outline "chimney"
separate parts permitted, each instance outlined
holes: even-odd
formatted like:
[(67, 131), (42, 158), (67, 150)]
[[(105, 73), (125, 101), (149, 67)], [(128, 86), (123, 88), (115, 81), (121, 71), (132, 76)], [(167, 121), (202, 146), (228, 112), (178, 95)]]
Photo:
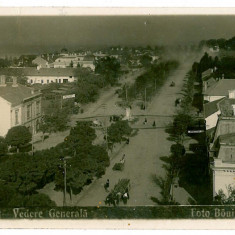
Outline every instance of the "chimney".
[(233, 104), (232, 106), (231, 104), (233, 112), (233, 116), (235, 116), (235, 105)]
[(0, 87), (6, 87), (6, 79), (5, 75), (0, 75)]
[(13, 81), (12, 87), (18, 87), (17, 81), (17, 77), (13, 76), (15, 77), (12, 77)]
[(227, 91), (229, 92), (229, 99), (234, 99), (235, 97), (235, 90), (231, 90)]

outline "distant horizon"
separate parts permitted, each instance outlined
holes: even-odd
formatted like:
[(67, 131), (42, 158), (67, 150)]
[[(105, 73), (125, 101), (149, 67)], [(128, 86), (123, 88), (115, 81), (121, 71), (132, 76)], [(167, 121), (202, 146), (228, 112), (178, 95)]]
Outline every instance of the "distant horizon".
[(235, 36), (235, 16), (210, 15), (164, 16), (145, 16), (140, 16), (44, 16), (27, 16), (22, 17), (10, 16), (0, 16), (0, 57), (9, 56), (19, 56), (25, 54), (34, 54), (51, 53), (55, 51), (59, 51), (65, 46), (70, 52), (79, 49), (79, 47), (88, 48), (100, 48), (120, 45), (121, 46), (166, 46), (179, 45), (196, 44), (203, 40), (222, 38), (228, 39)]

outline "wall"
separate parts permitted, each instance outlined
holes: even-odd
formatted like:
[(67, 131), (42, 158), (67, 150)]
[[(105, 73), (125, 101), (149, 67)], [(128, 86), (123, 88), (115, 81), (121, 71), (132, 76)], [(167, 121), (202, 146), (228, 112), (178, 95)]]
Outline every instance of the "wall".
[(213, 114), (209, 116), (205, 119), (206, 121), (206, 130), (208, 130), (216, 126), (218, 118), (218, 115), (222, 112), (218, 111)]
[(225, 194), (228, 195), (227, 188), (229, 185), (234, 186), (235, 186), (235, 164), (233, 164), (234, 166), (234, 168), (228, 169), (219, 169), (221, 170), (215, 169), (213, 172), (213, 196), (216, 196), (216, 192), (217, 194), (221, 188)]
[[(33, 129), (33, 133), (36, 133), (37, 129), (37, 125), (36, 127), (37, 122), (39, 123), (41, 120), (42, 113), (41, 104), (41, 97), (37, 97), (32, 100), (27, 101), (23, 103), (22, 108), (22, 123), (24, 126), (29, 127), (32, 132)], [(28, 120), (27, 115), (27, 106), (30, 105), (30, 117)], [(37, 114), (36, 112), (37, 102), (39, 102), (39, 111)]]
[[(12, 106), (11, 113), (11, 127), (21, 125), (22, 123), (22, 109), (21, 105), (13, 107)], [(17, 109), (18, 111), (18, 124), (16, 124), (16, 117), (15, 113)]]
[(225, 96), (210, 96), (204, 95), (204, 100), (211, 102), (217, 100), (221, 99), (222, 98), (227, 97)]
[[(68, 82), (74, 82), (74, 77), (70, 78), (69, 76), (59, 76), (61, 77), (55, 76), (47, 76), (49, 77), (41, 76), (27, 76), (28, 78), (27, 82), (31, 84), (39, 83), (42, 84), (47, 84), (47, 80), (49, 80), (49, 83), (53, 82), (56, 83), (56, 79), (57, 79), (57, 83), (59, 83), (59, 78), (62, 84), (63, 83), (63, 79), (68, 79)], [(41, 81), (42, 80), (45, 82), (41, 83)]]
[(11, 104), (2, 98), (0, 96), (0, 108), (1, 112), (0, 117), (0, 136), (5, 136), (10, 128), (11, 128)]

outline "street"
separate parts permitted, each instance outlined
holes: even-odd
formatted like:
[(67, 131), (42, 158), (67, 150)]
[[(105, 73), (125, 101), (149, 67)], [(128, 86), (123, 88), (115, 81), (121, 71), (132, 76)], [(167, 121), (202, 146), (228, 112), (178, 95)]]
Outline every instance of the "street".
[[(97, 180), (90, 185), (84, 187), (83, 191), (78, 195), (73, 197), (73, 201), (70, 205), (83, 206), (93, 206), (104, 205), (104, 201), (107, 194), (104, 189), (104, 184), (108, 178), (110, 181), (110, 189), (112, 189), (119, 179), (124, 178), (130, 179), (131, 187), (130, 192), (130, 198), (127, 205), (132, 206), (137, 205), (139, 206), (154, 205), (154, 203), (150, 198), (151, 196), (158, 197), (160, 196), (160, 188), (153, 182), (153, 175), (162, 176), (165, 174), (160, 157), (168, 155), (170, 147), (172, 143), (167, 140), (168, 135), (162, 127), (158, 129), (141, 129), (136, 136), (130, 138), (130, 144), (125, 146), (116, 156), (111, 159), (111, 164), (107, 169), (105, 174), (102, 178)], [(156, 114), (173, 115), (175, 112), (175, 108), (174, 103), (175, 99), (179, 97), (183, 84), (183, 80), (186, 74), (189, 70), (195, 58), (189, 58), (186, 63), (181, 64), (179, 68), (171, 74), (168, 80), (156, 96), (152, 100), (151, 104), (149, 104), (145, 114)], [(124, 153), (126, 155), (125, 160), (126, 158), (124, 169), (123, 171), (113, 171), (112, 168), (115, 163), (120, 161)], [(171, 119), (159, 118), (155, 120), (157, 126), (161, 124), (164, 125)], [(176, 87), (169, 87), (171, 81), (175, 81)]]
[[(137, 206), (155, 205), (150, 197), (160, 197), (160, 189), (153, 180), (154, 176), (160, 176), (164, 177), (165, 172), (162, 166), (161, 156), (167, 156), (172, 143), (167, 140), (168, 135), (165, 131), (165, 126), (170, 123), (177, 108), (175, 106), (175, 99), (181, 97), (181, 91), (186, 73), (190, 70), (192, 63), (196, 60), (196, 56), (189, 56), (183, 58), (178, 69), (171, 73), (167, 81), (147, 106), (147, 110), (141, 110), (137, 107), (133, 107), (132, 111), (133, 115), (137, 115), (139, 120), (133, 126), (139, 129), (138, 134), (130, 138), (130, 142), (128, 145), (118, 146), (110, 157), (110, 164), (102, 178), (94, 180), (90, 185), (84, 186), (83, 190), (77, 195), (73, 195), (71, 200), (67, 197), (67, 205), (72, 206), (99, 206), (104, 205), (104, 201), (108, 193), (104, 189), (104, 184), (108, 178), (110, 181), (110, 191), (120, 178), (125, 178), (130, 179), (131, 188), (129, 193), (130, 195), (127, 205), (132, 206)], [(74, 115), (71, 124), (75, 125), (76, 121), (87, 117), (103, 115), (126, 114), (124, 109), (115, 105), (119, 98), (114, 93), (116, 88), (111, 88), (103, 92), (97, 102), (92, 104), (87, 105), (84, 114)], [(40, 191), (50, 195), (51, 198), (56, 199), (57, 205), (62, 205), (62, 201), (57, 199), (62, 197), (62, 192), (54, 192), (52, 183)], [(125, 153), (125, 163), (123, 171), (113, 171), (114, 164), (119, 162)], [(156, 129), (151, 128), (154, 120), (156, 123)], [(176, 83), (175, 87), (169, 87), (172, 81)], [(146, 125), (142, 125), (146, 116), (148, 121)], [(129, 76), (129, 80), (134, 79), (135, 76)], [(101, 134), (100, 138), (103, 139)]]

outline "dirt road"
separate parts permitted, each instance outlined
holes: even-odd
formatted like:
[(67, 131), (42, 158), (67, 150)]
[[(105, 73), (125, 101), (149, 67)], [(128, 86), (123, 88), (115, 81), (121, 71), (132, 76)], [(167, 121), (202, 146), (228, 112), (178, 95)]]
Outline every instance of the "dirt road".
[[(127, 204), (131, 206), (138, 205), (138, 206), (155, 205), (150, 198), (151, 196), (158, 197), (160, 196), (160, 189), (153, 181), (153, 175), (164, 176), (165, 172), (162, 168), (162, 163), (160, 159), (161, 156), (165, 156), (169, 154), (169, 150), (172, 143), (167, 140), (168, 135), (165, 132), (163, 127), (159, 129), (141, 129), (137, 136), (130, 138), (130, 144), (125, 146), (111, 161), (111, 165), (107, 169), (106, 173), (102, 178), (97, 180), (90, 185), (86, 186), (82, 192), (73, 199), (72, 205), (81, 206), (94, 206), (103, 205), (107, 194), (105, 191), (103, 186), (108, 178), (110, 181), (110, 190), (117, 183), (120, 178), (126, 178), (130, 179), (131, 185), (130, 198)], [(183, 84), (183, 80), (186, 74), (190, 69), (191, 65), (195, 61), (196, 57), (189, 57), (184, 59), (179, 68), (175, 72), (171, 74), (168, 80), (156, 97), (153, 98), (151, 103), (148, 107), (146, 111), (147, 114), (152, 114), (173, 115), (175, 112), (174, 100), (179, 97)], [(124, 153), (126, 156), (125, 167), (122, 172), (114, 171), (112, 169), (113, 165), (122, 158)], [(156, 121), (156, 123), (161, 122), (165, 124), (170, 121), (170, 119), (166, 120), (162, 118)], [(169, 87), (171, 81), (175, 81), (176, 87)]]

